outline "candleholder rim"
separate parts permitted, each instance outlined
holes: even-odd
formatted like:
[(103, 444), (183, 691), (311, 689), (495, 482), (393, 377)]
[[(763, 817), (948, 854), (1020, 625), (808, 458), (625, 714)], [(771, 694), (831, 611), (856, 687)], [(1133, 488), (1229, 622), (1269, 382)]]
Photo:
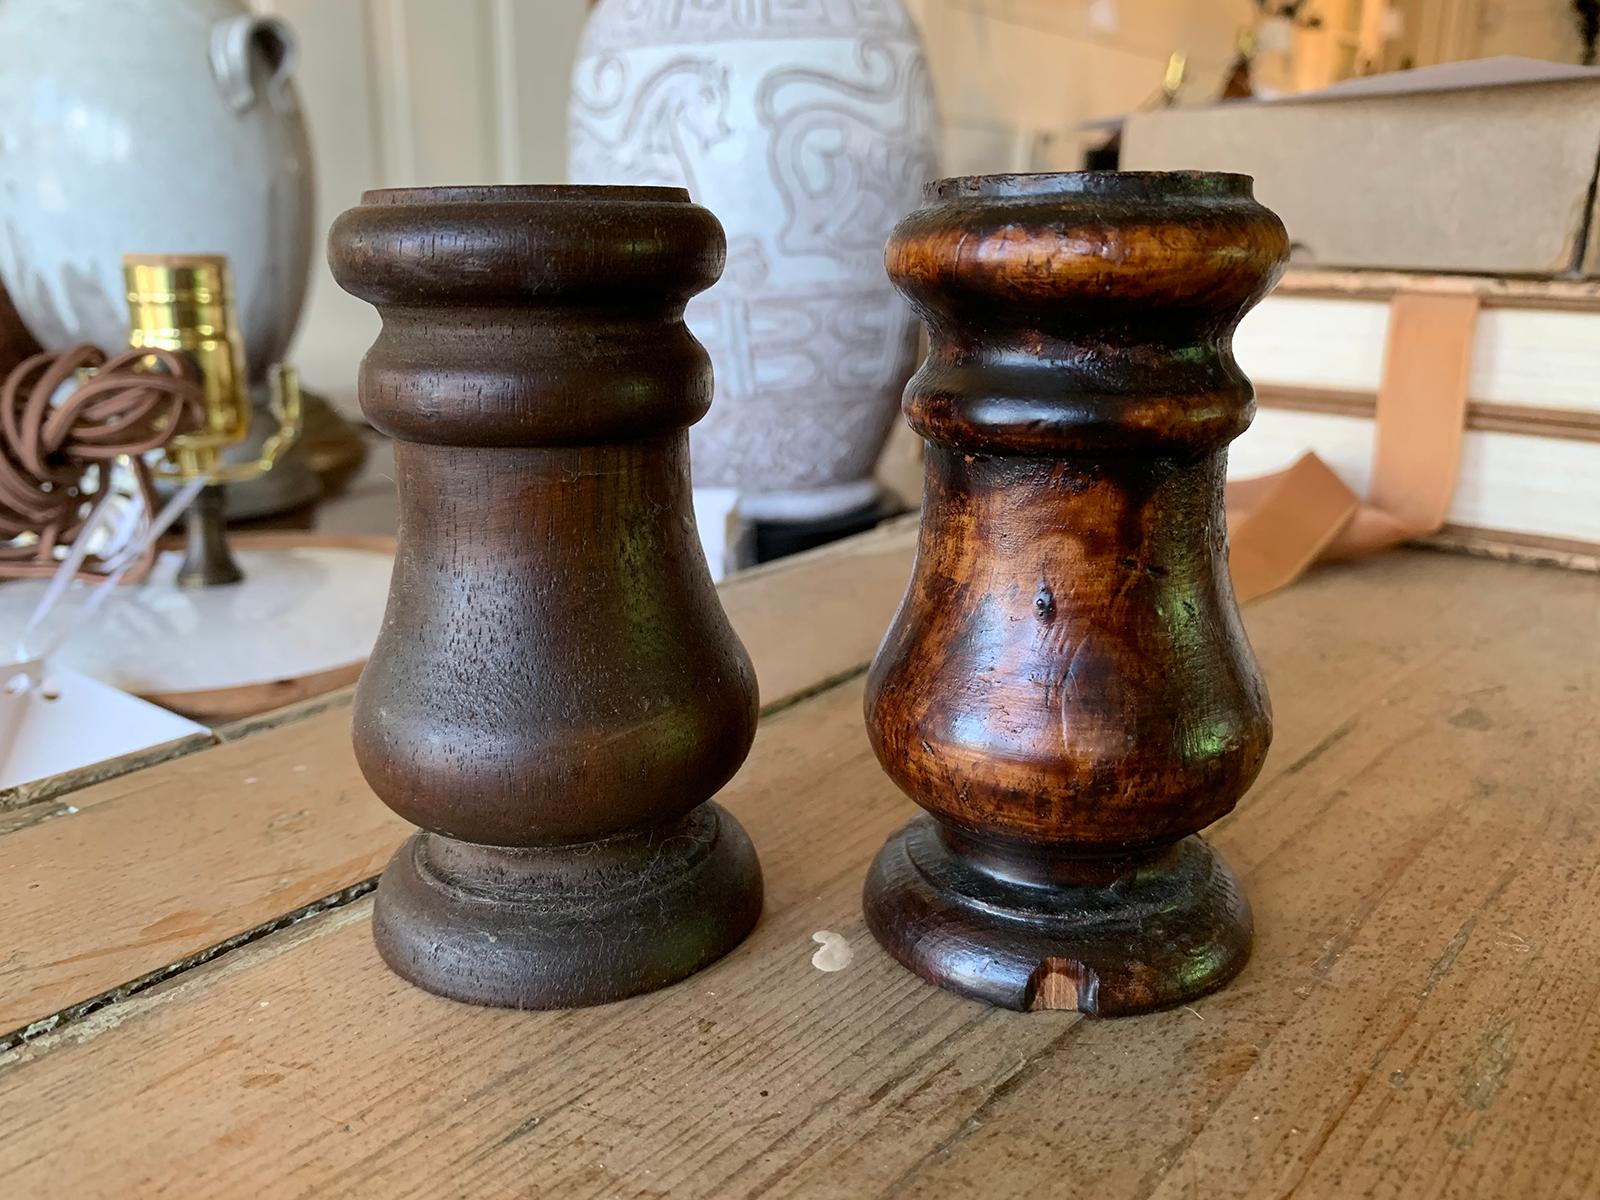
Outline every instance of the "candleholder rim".
[(924, 186), (924, 199), (930, 202), (968, 198), (1007, 199), (1029, 199), (1084, 195), (1120, 199), (1171, 199), (1183, 197), (1253, 198), (1253, 176), (1243, 173), (1185, 170), (1177, 171), (1086, 171), (996, 174), (955, 176), (931, 181)]
[(586, 184), (484, 184), (384, 188), (364, 190), (361, 199), (362, 206), (416, 204), (433, 205), (586, 203), (692, 203), (687, 188), (668, 186)]

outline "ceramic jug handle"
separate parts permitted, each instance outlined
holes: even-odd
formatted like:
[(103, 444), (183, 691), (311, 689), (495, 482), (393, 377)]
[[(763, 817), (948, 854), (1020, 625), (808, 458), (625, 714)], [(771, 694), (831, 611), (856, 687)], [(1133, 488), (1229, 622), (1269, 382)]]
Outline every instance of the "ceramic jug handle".
[(258, 58), (271, 71), (266, 80), (266, 98), (273, 108), (281, 110), (292, 104), (289, 83), (297, 63), (298, 49), (294, 34), (286, 22), (277, 17), (237, 16), (218, 21), (212, 28), (210, 44), (211, 67), (224, 99), (236, 113), (247, 111), (258, 99), (253, 67)]

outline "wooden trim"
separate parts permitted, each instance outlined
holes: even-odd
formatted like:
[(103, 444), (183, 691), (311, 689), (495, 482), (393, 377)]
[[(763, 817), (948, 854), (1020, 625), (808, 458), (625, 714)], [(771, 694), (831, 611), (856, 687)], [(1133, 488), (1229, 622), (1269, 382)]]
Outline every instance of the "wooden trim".
[(1313, 413), (1373, 420), (1376, 413), (1376, 394), (1347, 390), (1261, 384), (1254, 387), (1257, 408)]
[(1600, 311), (1600, 280), (1502, 277), (1382, 271), (1295, 268), (1288, 271), (1273, 294), (1302, 297), (1386, 301), (1400, 291), (1452, 294), (1479, 294), (1485, 307)]
[(487, 56), (493, 101), (492, 119), (495, 175), (498, 182), (513, 183), (522, 180), (525, 174), (521, 165), (522, 130), (520, 120), (522, 113), (517, 87), (521, 46), (517, 34), (517, 5), (514, 0), (491, 0), (488, 15), (489, 52)]
[[(1476, 401), (1469, 401), (1465, 429), (1475, 432), (1494, 432), (1600, 443), (1600, 413)], [(1257, 404), (1262, 409), (1304, 412), (1373, 420), (1376, 412), (1376, 394), (1355, 391), (1263, 384), (1255, 388)]]
[(360, 550), (392, 556), (396, 547), (396, 537), (390, 534), (345, 534), (282, 530), (265, 530), (261, 531), (229, 531), (229, 544), (237, 549), (323, 548)]
[(1431, 548), (1529, 565), (1556, 566), (1567, 569), (1600, 573), (1600, 543), (1532, 534), (1447, 524), (1436, 534), (1417, 543)]
[(355, 684), (365, 663), (364, 659), (304, 675), (216, 689), (142, 693), (141, 698), (194, 720), (209, 724), (235, 722), (276, 709), (291, 706)]
[[(397, 539), (391, 534), (355, 534), (321, 533), (307, 530), (275, 529), (258, 530), (229, 528), (228, 545), (235, 550), (261, 550), (291, 548), (352, 549), (393, 556)], [(162, 550), (181, 550), (185, 544), (182, 531), (166, 533), (158, 544)]]

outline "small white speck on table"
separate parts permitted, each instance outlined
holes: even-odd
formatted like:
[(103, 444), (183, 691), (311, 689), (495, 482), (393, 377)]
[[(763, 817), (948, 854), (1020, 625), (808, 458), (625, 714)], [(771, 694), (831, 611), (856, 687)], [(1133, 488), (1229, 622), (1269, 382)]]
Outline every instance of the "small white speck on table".
[(812, 940), (820, 945), (812, 956), (812, 965), (823, 972), (835, 972), (845, 969), (850, 963), (853, 957), (853, 952), (848, 940), (841, 935), (828, 930), (820, 930), (812, 934)]

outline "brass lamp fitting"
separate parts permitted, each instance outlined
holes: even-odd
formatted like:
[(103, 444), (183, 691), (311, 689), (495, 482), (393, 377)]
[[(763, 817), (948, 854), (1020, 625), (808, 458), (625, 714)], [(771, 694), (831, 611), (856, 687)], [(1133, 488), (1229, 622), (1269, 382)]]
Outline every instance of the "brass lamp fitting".
[(197, 370), (205, 393), (205, 426), (173, 439), (155, 473), (166, 479), (185, 482), (205, 478), (210, 481), (187, 514), (188, 552), (178, 575), (179, 586), (204, 586), (238, 581), (243, 576), (230, 553), (225, 539), (221, 485), (252, 478), (271, 469), (299, 437), (302, 425), (300, 394), (294, 369), (279, 365), (271, 369), (272, 409), (279, 425), (255, 460), (235, 465), (222, 462), (222, 451), (243, 441), (249, 432), (251, 411), (243, 341), (235, 320), (231, 272), (226, 257), (211, 255), (125, 255), (124, 277), (130, 322), (130, 347), (166, 349), (186, 356)]

